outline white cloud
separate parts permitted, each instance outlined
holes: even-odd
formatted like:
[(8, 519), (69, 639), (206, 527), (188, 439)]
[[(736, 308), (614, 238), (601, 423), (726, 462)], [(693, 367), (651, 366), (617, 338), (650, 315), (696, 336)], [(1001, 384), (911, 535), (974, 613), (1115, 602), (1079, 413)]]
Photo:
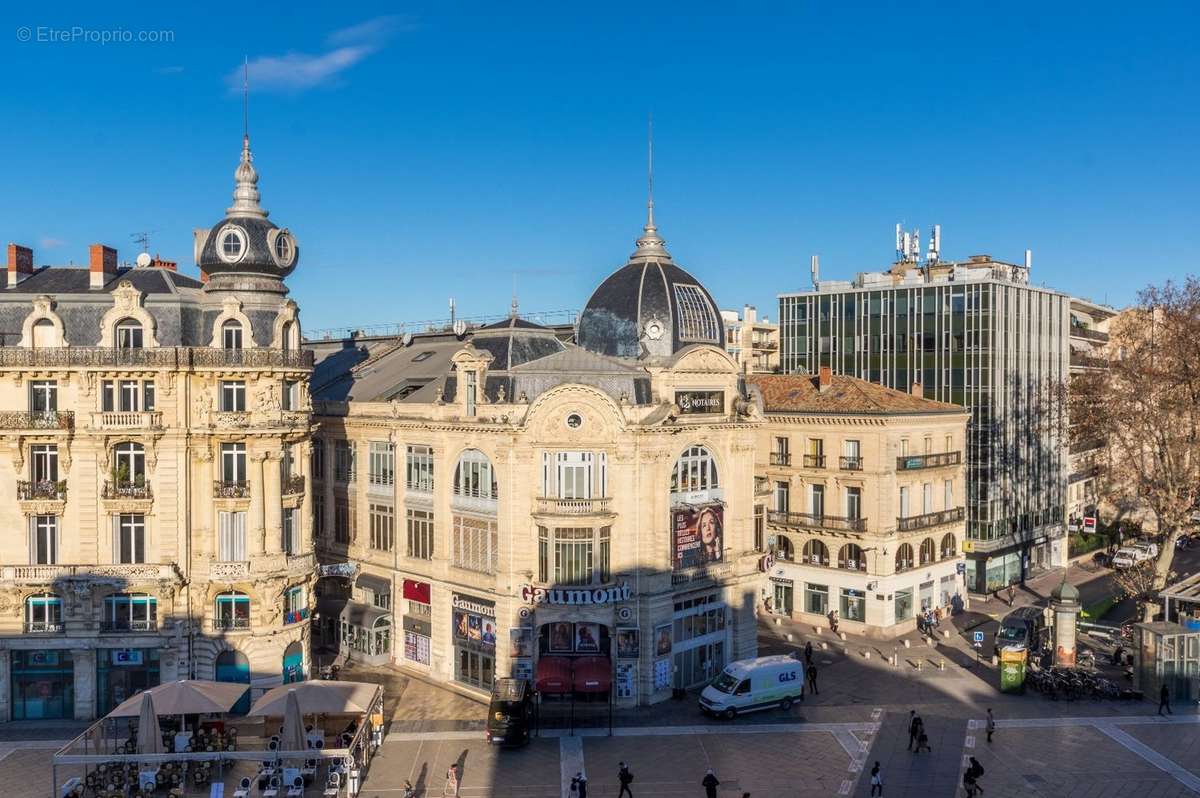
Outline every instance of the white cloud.
[[(300, 91), (332, 82), (338, 75), (382, 48), (389, 36), (397, 30), (414, 30), (416, 23), (407, 17), (382, 16), (330, 33), (326, 40), (331, 49), (318, 53), (291, 52), (277, 56), (260, 56), (250, 60), (248, 66), (250, 87), (256, 91)], [(241, 91), (243, 80), (243, 66), (239, 66), (226, 77), (231, 91)]]

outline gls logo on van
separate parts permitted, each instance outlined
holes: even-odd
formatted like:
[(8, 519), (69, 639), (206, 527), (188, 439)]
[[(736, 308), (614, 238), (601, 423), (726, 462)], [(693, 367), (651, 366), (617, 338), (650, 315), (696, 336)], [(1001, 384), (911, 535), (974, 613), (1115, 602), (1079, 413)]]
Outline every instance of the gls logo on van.
[(795, 681), (798, 677), (795, 671), (789, 672), (783, 672), (778, 675), (778, 681), (782, 683), (787, 682)]

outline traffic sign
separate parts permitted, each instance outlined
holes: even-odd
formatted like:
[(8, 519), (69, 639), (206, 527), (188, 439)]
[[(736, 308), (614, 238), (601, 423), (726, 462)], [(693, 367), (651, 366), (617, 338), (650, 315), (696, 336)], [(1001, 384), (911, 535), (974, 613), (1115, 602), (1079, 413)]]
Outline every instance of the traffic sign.
[(1085, 530), (1093, 533), (1096, 529), (1097, 523), (1097, 519), (1094, 517), (1085, 517), (1083, 520), (1083, 525)]
[(984, 640), (984, 632), (980, 631), (975, 631), (973, 634), (973, 640), (975, 644), (981, 644)]

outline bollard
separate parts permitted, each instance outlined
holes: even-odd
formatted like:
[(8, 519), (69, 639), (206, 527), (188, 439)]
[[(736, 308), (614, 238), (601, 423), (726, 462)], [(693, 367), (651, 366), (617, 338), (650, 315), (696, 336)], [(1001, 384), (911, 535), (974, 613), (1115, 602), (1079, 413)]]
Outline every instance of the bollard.
[(942, 632), (942, 636), (947, 639), (951, 638), (951, 634), (950, 630), (943, 630)]
[(991, 665), (996, 667), (997, 663), (997, 657), (994, 653), (991, 657)]
[(923, 660), (922, 659), (918, 659), (916, 663), (916, 668), (919, 672), (922, 671)]
[(939, 659), (938, 669), (941, 671), (944, 671), (945, 667), (944, 657), (943, 657)]
[(823, 627), (819, 626), (815, 626), (814, 625), (813, 630), (816, 635), (821, 635), (823, 631)]
[(847, 641), (847, 637), (846, 633), (840, 633), (842, 632), (838, 633), (838, 638), (843, 641)]
[(864, 658), (869, 660), (871, 657), (871, 652), (869, 651), (863, 651), (862, 654)]
[(827, 650), (828, 648), (828, 643), (821, 641), (819, 644), (821, 650)]
[(776, 617), (773, 619), (775, 626), (780, 626), (782, 621), (780, 617)]
[(906, 649), (910, 648), (911, 644), (909, 639), (905, 638), (903, 641), (904, 646)]

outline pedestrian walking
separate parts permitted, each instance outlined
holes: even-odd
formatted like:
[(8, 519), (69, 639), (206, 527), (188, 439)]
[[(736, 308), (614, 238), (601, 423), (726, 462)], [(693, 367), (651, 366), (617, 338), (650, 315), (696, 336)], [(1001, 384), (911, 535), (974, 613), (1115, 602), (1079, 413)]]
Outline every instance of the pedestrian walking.
[(577, 776), (572, 778), (569, 787), (568, 794), (568, 798), (579, 798), (579, 780)]
[(576, 785), (578, 798), (587, 798), (587, 785), (588, 781), (586, 776), (582, 771), (577, 773), (573, 781)]
[(710, 767), (701, 783), (705, 790), (706, 798), (717, 798), (717, 787), (721, 784), (715, 776), (714, 772)]
[(807, 641), (804, 647), (804, 657), (806, 666), (811, 667), (813, 662), (813, 649), (811, 641)]
[(618, 780), (621, 786), (618, 798), (622, 798), (627, 795), (631, 798), (633, 798), (633, 794), (630, 785), (634, 779), (634, 776), (625, 762), (619, 762)]
[(986, 729), (987, 741), (990, 745), (992, 741), (993, 734), (995, 730), (995, 721), (992, 708), (988, 708), (987, 712)]
[(817, 668), (814, 663), (807, 668), (807, 678), (810, 691), (814, 694), (819, 694), (817, 687)]
[(829, 621), (831, 632), (836, 635), (838, 632), (838, 615), (836, 610), (831, 610), (827, 616)]
[(1015, 585), (1012, 583), (1010, 583), (1007, 590), (1008, 605), (1011, 609), (1015, 602), (1016, 592)]
[(1160, 693), (1160, 701), (1158, 709), (1158, 714), (1161, 716), (1165, 707), (1167, 714), (1173, 714), (1170, 705), (1170, 692), (1168, 686), (1164, 683), (1161, 688)]
[(910, 710), (910, 718), (908, 726), (909, 737), (908, 750), (912, 751), (914, 745), (917, 741), (922, 723), (920, 717), (916, 714), (915, 710)]
[(964, 787), (967, 791), (968, 796), (974, 796), (977, 792), (983, 794), (984, 790), (978, 780), (984, 775), (984, 769), (974, 756), (969, 757), (969, 766), (964, 776)]
[(881, 772), (880, 762), (876, 761), (870, 773), (870, 783), (871, 785), (870, 796), (883, 796), (883, 786)]

